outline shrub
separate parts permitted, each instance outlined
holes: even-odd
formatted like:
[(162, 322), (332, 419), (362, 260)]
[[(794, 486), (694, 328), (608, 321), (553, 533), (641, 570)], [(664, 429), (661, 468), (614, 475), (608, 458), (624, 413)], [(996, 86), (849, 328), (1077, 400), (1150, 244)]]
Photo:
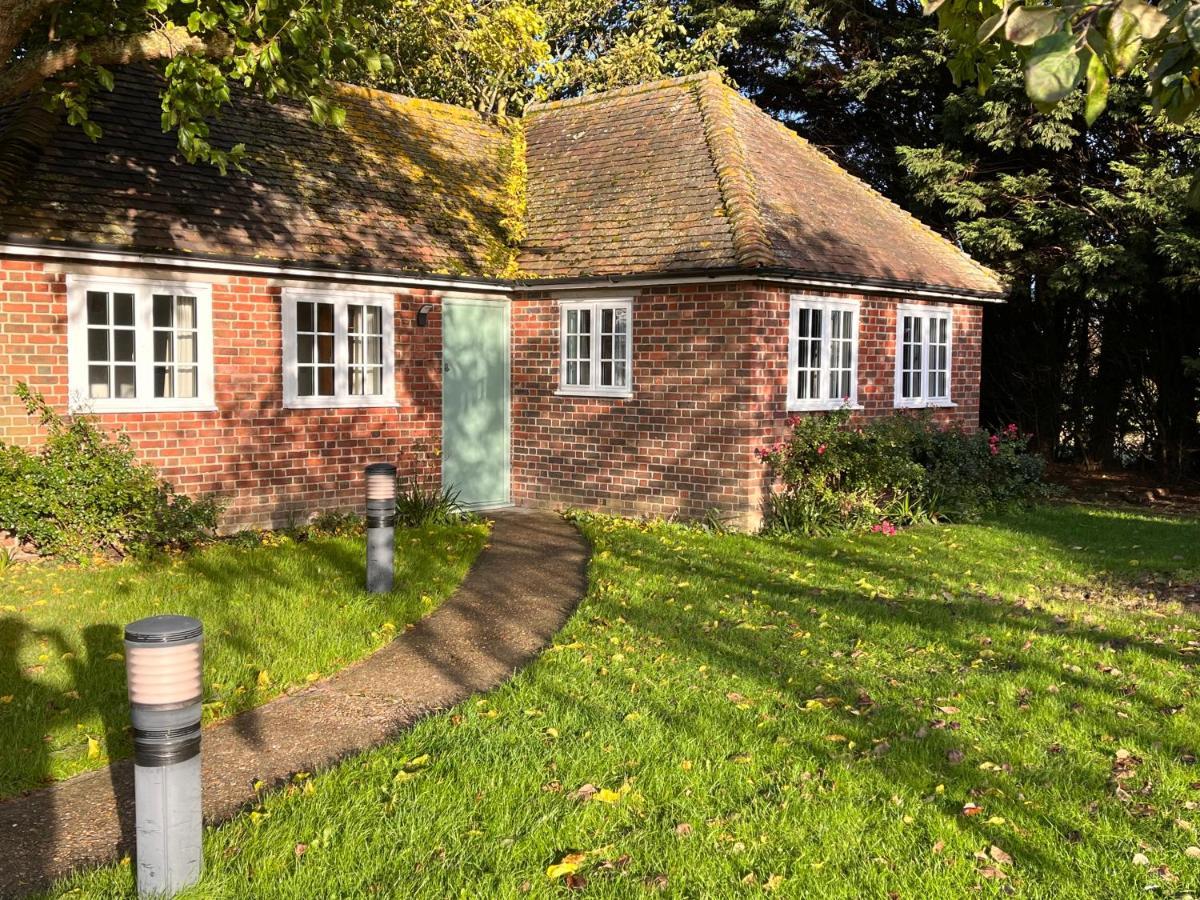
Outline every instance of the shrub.
[(1013, 424), (997, 433), (938, 427), (928, 416), (900, 416), (873, 420), (858, 428), (850, 428), (848, 411), (790, 419), (791, 433), (785, 441), (757, 450), (760, 460), (771, 466), (782, 487), (768, 498), (766, 516), (768, 529), (814, 534), (875, 528), (888, 533), (896, 526), (941, 519), (970, 520), (1001, 506), (1043, 495), (1041, 458), (1026, 451), (1027, 440)]
[(455, 524), (466, 520), (471, 517), (463, 508), (459, 501), (458, 491), (442, 488), (422, 488), (414, 482), (397, 485), (396, 514), (397, 523), (406, 526), (436, 525)]
[(38, 547), (41, 552), (78, 560), (98, 552), (124, 555), (158, 548), (187, 546), (213, 531), (220, 508), (215, 500), (182, 497), (147, 464), (137, 462), (127, 434), (104, 432), (92, 417), (84, 415), (63, 419), (37, 394), (21, 383), (16, 391), (30, 415), (38, 417), (46, 440), (34, 451), (0, 443), (0, 528)]

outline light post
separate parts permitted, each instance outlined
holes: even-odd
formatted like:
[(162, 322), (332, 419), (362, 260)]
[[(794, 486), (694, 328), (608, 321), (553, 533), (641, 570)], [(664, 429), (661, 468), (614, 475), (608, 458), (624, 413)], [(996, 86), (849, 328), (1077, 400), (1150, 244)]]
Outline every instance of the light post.
[(139, 896), (170, 896), (200, 880), (202, 864), (202, 827), (200, 745), (203, 627), (198, 619), (183, 616), (159, 615), (128, 624), (125, 631), (125, 654), (134, 743), (136, 822), (136, 879)]
[(394, 532), (396, 508), (396, 467), (388, 463), (375, 463), (366, 466), (366, 510), (367, 544), (366, 578), (367, 590), (371, 593), (385, 593), (392, 591), (394, 579)]

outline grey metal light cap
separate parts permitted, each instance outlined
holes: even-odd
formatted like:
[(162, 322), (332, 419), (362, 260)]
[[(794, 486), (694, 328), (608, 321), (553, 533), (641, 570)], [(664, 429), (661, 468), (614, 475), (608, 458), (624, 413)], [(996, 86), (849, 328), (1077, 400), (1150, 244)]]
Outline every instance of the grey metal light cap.
[(373, 475), (388, 475), (393, 476), (396, 474), (397, 468), (394, 464), (386, 463), (373, 463), (365, 466), (365, 471), (368, 476)]
[(200, 620), (192, 617), (177, 615), (158, 615), (139, 620), (127, 625), (125, 631), (125, 640), (134, 643), (171, 643), (184, 642), (201, 637), (203, 633), (203, 626)]

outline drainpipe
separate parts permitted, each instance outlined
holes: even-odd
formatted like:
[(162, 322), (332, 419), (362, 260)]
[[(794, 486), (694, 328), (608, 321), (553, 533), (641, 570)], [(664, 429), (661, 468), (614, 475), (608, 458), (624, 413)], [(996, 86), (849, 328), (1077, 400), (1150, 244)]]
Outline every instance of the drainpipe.
[(198, 881), (202, 871), (202, 831), (200, 733), (202, 681), (203, 625), (196, 618), (163, 614), (129, 624), (125, 631), (126, 670), (134, 738), (136, 825), (136, 878), (139, 897), (168, 897)]
[(366, 467), (366, 490), (367, 494), (366, 513), (367, 539), (366, 581), (368, 593), (384, 593), (392, 591), (394, 579), (394, 532), (396, 505), (396, 466), (386, 463), (374, 463)]

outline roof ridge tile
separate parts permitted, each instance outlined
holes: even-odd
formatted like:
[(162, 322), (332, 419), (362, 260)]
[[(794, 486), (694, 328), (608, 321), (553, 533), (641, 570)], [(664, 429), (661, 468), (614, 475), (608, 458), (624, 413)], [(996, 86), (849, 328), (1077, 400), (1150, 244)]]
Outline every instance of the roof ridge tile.
[(737, 94), (718, 79), (706, 79), (695, 88), (704, 128), (704, 135), (713, 163), (719, 189), (731, 226), (734, 250), (739, 264), (752, 268), (769, 267), (778, 263), (770, 243), (762, 217), (753, 173), (746, 150), (733, 120), (729, 94)]
[(578, 96), (546, 101), (532, 102), (525, 105), (524, 110), (525, 114), (606, 101), (616, 97), (628, 96), (656, 91), (703, 81), (720, 81), (722, 75), (716, 70), (706, 70), (702, 72), (638, 83), (617, 88), (582, 94)]

